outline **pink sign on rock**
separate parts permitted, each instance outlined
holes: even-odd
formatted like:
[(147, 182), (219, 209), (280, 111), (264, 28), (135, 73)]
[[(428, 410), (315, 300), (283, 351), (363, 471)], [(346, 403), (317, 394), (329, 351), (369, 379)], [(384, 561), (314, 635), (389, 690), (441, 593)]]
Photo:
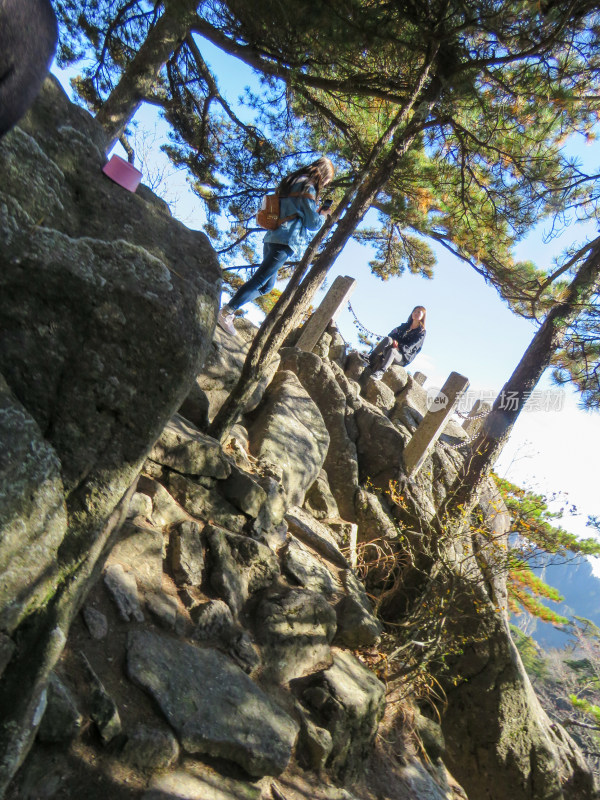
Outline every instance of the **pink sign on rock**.
[(113, 155), (105, 165), (102, 170), (105, 175), (118, 184), (131, 192), (135, 192), (141, 180), (142, 176), (142, 172), (118, 155)]

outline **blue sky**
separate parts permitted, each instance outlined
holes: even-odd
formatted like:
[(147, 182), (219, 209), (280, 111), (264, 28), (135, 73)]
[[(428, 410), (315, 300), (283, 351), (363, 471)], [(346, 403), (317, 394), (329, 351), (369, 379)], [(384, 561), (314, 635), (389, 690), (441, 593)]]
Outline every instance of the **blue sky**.
[[(362, 323), (376, 333), (385, 334), (406, 318), (415, 304), (427, 307), (427, 338), (422, 352), (411, 367), (428, 375), (428, 386), (440, 386), (452, 370), (468, 376), (474, 389), (498, 392), (518, 362), (537, 329), (532, 322), (515, 316), (476, 272), (440, 247), (436, 248), (438, 261), (433, 281), (409, 274), (384, 282), (371, 274), (368, 265), (371, 256), (368, 248), (350, 241), (330, 273), (328, 283), (338, 274), (354, 276), (358, 284), (350, 301)], [(584, 524), (587, 514), (600, 514), (592, 455), (600, 451), (600, 414), (578, 410), (576, 394), (566, 389), (562, 411), (523, 412), (498, 465), (498, 472), (519, 483), (545, 493), (563, 492), (580, 508), (580, 514), (562, 523), (577, 534), (590, 535)], [(234, 106), (246, 86), (258, 87), (256, 77), (250, 69), (207, 43), (201, 42), (203, 55), (217, 76), (221, 91)], [(548, 243), (543, 242), (543, 227), (535, 231), (520, 244), (516, 255), (545, 267), (568, 245), (595, 234), (594, 225), (567, 229), (563, 236)], [(161, 190), (167, 200), (178, 198), (174, 205), (174, 214), (192, 228), (201, 228), (204, 220), (200, 204), (187, 186), (185, 173), (170, 174)], [(158, 132), (147, 160), (150, 165), (165, 163), (158, 149), (165, 135), (165, 123), (156, 123), (156, 110), (145, 106), (136, 117), (140, 129)], [(569, 143), (571, 150), (594, 168), (600, 163), (600, 146), (596, 143), (586, 147), (578, 141)], [(342, 335), (353, 344), (358, 342), (350, 314), (345, 310), (337, 319)], [(69, 75), (54, 69), (67, 88)], [(542, 389), (552, 388), (547, 374), (542, 381)], [(259, 319), (258, 312), (253, 308), (250, 318)], [(237, 108), (242, 117), (245, 110)]]

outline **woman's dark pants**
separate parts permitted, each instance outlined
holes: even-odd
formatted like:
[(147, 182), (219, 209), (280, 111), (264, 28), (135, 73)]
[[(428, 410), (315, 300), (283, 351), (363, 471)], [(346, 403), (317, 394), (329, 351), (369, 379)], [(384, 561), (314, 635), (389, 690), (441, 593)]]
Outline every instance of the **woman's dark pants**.
[(292, 253), (293, 249), (287, 245), (275, 243), (264, 243), (263, 248), (263, 261), (254, 274), (244, 285), (240, 287), (227, 304), (230, 309), (236, 310), (259, 296), (270, 292), (275, 285), (278, 272)]
[(374, 349), (369, 357), (369, 361), (373, 369), (380, 370), (385, 372), (391, 364), (395, 362), (402, 365), (403, 359), (397, 348), (392, 347), (393, 339), (390, 337), (383, 337), (382, 339)]

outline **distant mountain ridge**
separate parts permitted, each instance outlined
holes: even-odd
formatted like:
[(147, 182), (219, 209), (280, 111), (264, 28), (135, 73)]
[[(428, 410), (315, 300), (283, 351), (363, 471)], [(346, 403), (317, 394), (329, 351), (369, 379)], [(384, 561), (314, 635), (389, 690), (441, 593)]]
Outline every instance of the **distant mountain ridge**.
[[(542, 577), (545, 582), (557, 589), (564, 598), (562, 604), (548, 601), (548, 605), (556, 612), (568, 618), (579, 616), (589, 619), (600, 627), (600, 578), (595, 576), (590, 562), (585, 556), (563, 564), (551, 564), (534, 571)], [(526, 621), (520, 616), (513, 621), (545, 649), (552, 648), (563, 648), (567, 642), (568, 631), (528, 616)]]

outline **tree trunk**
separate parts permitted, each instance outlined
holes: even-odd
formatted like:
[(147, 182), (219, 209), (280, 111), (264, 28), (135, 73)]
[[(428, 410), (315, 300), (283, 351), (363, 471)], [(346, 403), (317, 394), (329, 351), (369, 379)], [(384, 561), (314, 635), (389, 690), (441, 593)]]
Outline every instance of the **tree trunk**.
[[(224, 441), (268, 365), (279, 349), (288, 334), (299, 321), (338, 256), (396, 167), (415, 139), (440, 95), (443, 85), (435, 76), (424, 91), (423, 87), (428, 78), (431, 62), (424, 69), (412, 97), (399, 112), (394, 121), (375, 147), (355, 187), (347, 193), (331, 220), (313, 239), (281, 297), (263, 323), (249, 349), (239, 380), (210, 426), (210, 435)], [(343, 211), (345, 212), (336, 229), (304, 279), (302, 279), (319, 246)], [(392, 144), (385, 157), (379, 158), (390, 139)]]
[(193, 23), (197, 20), (197, 8), (200, 0), (164, 0), (165, 9), (132, 61), (124, 71), (119, 82), (99, 110), (95, 118), (105, 129), (108, 143), (106, 148), (107, 152), (112, 148), (156, 82), (160, 72), (172, 53), (184, 40)]
[(535, 335), (516, 368), (496, 400), (471, 448), (471, 455), (465, 459), (464, 465), (456, 480), (456, 489), (448, 495), (448, 500), (441, 515), (437, 515), (442, 524), (458, 524), (460, 528), (476, 504), (481, 486), (488, 476), (501, 452), (530, 393), (535, 387), (550, 363), (552, 357), (564, 341), (567, 327), (578, 317), (597, 289), (600, 272), (600, 236), (593, 243), (588, 256), (578, 270), (575, 277), (567, 290), (565, 299), (554, 306)]

